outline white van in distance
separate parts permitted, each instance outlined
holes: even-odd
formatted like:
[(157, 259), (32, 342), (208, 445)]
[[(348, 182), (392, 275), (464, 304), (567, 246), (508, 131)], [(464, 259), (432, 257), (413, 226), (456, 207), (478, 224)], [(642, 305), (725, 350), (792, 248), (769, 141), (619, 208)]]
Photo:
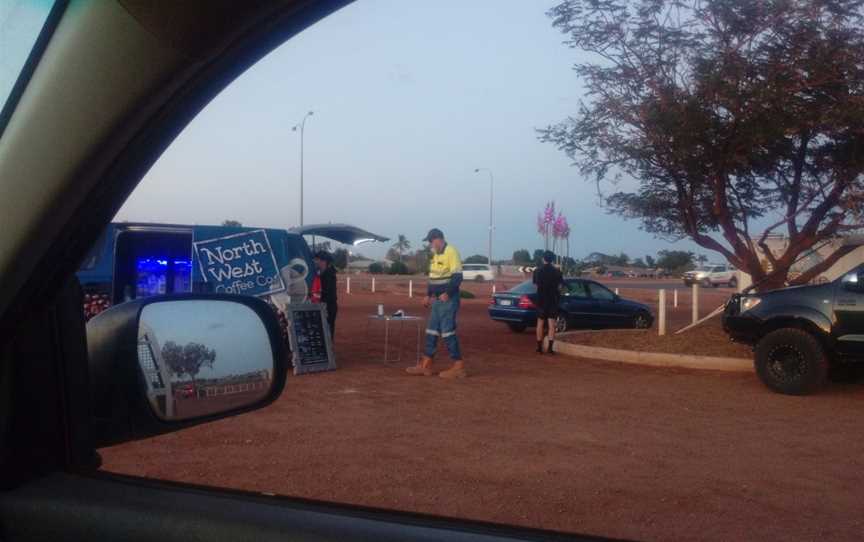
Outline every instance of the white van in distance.
[(463, 280), (472, 280), (477, 282), (490, 281), (494, 280), (495, 276), (490, 265), (486, 264), (463, 264)]

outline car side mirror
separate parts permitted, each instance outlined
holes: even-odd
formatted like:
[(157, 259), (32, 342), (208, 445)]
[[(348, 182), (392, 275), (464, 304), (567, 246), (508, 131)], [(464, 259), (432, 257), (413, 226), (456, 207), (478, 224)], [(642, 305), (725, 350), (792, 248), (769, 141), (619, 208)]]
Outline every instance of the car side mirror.
[(97, 447), (163, 434), (260, 408), (274, 401), (283, 390), (288, 367), (286, 351), (276, 314), (265, 301), (252, 297), (211, 294), (182, 294), (152, 297), (120, 304), (101, 313), (88, 322), (87, 329), (92, 403), (91, 434)]

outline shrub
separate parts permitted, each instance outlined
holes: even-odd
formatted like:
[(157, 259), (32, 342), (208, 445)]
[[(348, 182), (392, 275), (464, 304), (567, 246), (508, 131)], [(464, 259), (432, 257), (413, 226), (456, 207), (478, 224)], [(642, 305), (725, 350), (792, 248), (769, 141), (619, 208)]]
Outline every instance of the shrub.
[(392, 275), (401, 275), (410, 274), (410, 272), (407, 265), (400, 261), (394, 261), (389, 267), (388, 273)]
[(369, 265), (368, 272), (371, 274), (382, 274), (386, 271), (384, 265), (378, 262), (375, 262)]
[(469, 291), (464, 290), (460, 290), (460, 298), (463, 299), (472, 299), (476, 298), (475, 294)]

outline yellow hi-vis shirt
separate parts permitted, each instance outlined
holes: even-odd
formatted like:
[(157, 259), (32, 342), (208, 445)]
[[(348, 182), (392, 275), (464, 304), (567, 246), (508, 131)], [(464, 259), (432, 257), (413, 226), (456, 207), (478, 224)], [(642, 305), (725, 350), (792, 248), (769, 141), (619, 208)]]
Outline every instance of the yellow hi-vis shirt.
[(455, 247), (446, 243), (444, 250), (439, 254), (433, 250), (430, 265), (428, 288), (428, 294), (433, 296), (448, 292), (452, 294), (458, 291), (462, 276), (462, 262), (459, 254)]

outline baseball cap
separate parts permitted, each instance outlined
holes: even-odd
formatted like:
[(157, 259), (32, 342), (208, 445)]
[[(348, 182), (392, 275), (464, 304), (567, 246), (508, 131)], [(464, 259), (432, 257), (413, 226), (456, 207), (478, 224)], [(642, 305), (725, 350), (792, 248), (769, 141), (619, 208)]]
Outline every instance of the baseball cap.
[(444, 239), (444, 234), (440, 229), (436, 228), (429, 229), (427, 236), (422, 240), (425, 242), (430, 242), (434, 239)]
[(550, 263), (554, 261), (555, 259), (555, 255), (552, 251), (548, 250), (544, 252), (543, 256), (543, 260), (546, 262)]

